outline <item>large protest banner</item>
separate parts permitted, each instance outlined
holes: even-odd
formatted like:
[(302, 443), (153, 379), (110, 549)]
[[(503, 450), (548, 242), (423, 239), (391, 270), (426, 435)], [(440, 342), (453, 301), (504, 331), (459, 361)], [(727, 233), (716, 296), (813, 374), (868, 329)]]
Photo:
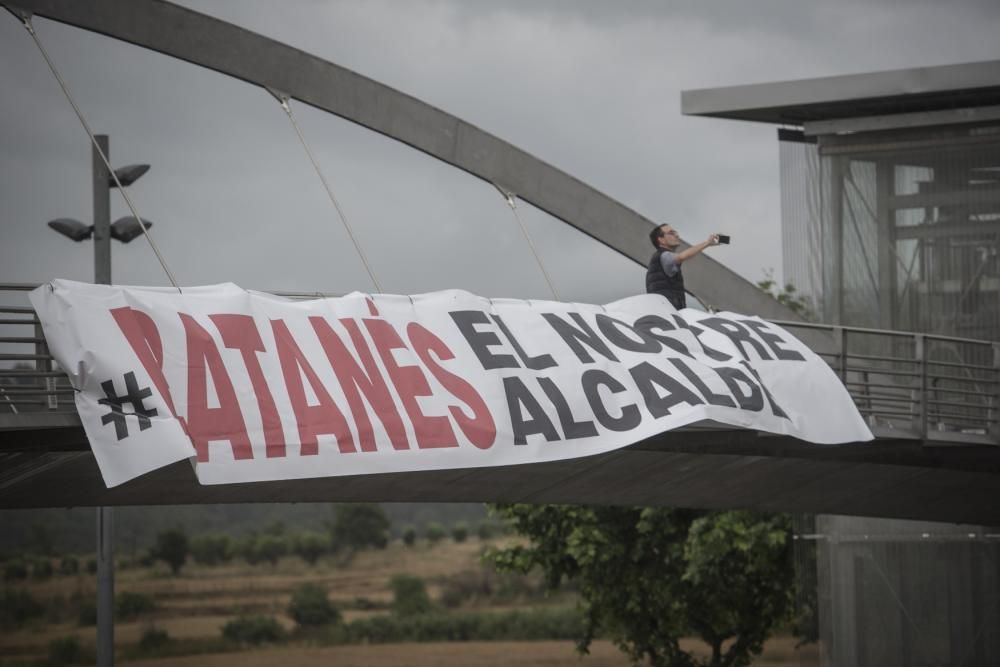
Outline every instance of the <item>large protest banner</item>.
[(871, 440), (872, 435), (837, 377), (819, 357), (782, 328), (754, 317), (673, 309), (662, 297), (641, 295), (602, 306), (557, 302), (483, 298), (458, 290), (411, 296), (352, 294), (346, 297), (295, 301), (226, 284), (182, 289), (107, 286), (57, 280), (30, 293), (50, 349), (76, 390), (76, 405), (106, 484), (110, 487), (176, 461), (191, 458), (199, 481), (207, 484), (526, 463), (586, 456), (623, 447), (656, 434), (704, 420), (795, 437), (820, 444)]

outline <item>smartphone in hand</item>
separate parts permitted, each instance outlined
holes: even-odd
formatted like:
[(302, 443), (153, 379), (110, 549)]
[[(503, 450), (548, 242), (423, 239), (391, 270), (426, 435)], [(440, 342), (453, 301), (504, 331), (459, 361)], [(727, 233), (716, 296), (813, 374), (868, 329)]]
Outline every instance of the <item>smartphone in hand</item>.
[(730, 242), (730, 236), (728, 235), (718, 234), (718, 239), (720, 244), (729, 244)]

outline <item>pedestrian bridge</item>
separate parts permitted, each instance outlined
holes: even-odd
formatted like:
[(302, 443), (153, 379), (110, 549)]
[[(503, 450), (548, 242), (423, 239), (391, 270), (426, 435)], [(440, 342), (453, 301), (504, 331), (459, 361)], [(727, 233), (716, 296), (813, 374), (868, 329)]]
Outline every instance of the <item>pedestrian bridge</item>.
[(791, 438), (707, 423), (668, 432), (604, 455), (539, 464), (206, 486), (200, 486), (189, 463), (182, 461), (109, 490), (105, 487), (73, 404), (73, 391), (48, 352), (37, 317), (25, 298), (32, 285), (0, 285), (0, 508), (251, 502), (339, 502), (346, 501), (415, 502), (512, 502), (628, 504), (734, 508), (877, 516), (1000, 525), (1000, 434), (997, 421), (1000, 392), (1000, 343), (910, 333), (777, 321), (827, 360), (842, 380), (877, 438), (873, 442), (818, 446)]
[[(607, 454), (543, 464), (207, 486), (199, 485), (188, 462), (174, 464), (112, 489), (105, 488), (73, 405), (73, 392), (48, 353), (35, 315), (24, 296), (31, 285), (0, 285), (0, 508), (249, 502), (382, 501), (587, 503), (736, 508), (875, 516), (1000, 525), (1000, 343), (899, 332), (815, 325), (792, 320), (795, 315), (727, 268), (705, 256), (684, 269), (702, 302), (755, 314), (783, 325), (829, 362), (841, 378), (877, 437), (873, 442), (829, 446), (708, 423), (668, 432)], [(349, 70), (263, 36), (163, 0), (100, 0), (88, 4), (65, 0), (0, 0), (27, 28), (35, 15), (122, 40), (267, 89), (284, 104), (293, 99), (391, 138), (496, 186), (507, 200), (521, 199), (641, 264), (649, 255), (647, 236), (652, 221), (557, 168), (459, 118)]]

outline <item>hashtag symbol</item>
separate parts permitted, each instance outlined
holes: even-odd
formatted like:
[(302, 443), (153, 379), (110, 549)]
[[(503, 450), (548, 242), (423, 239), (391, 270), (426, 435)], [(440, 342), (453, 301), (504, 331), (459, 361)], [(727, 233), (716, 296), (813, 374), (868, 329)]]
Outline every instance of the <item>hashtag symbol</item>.
[[(133, 416), (137, 418), (140, 432), (151, 427), (150, 417), (157, 416), (157, 408), (146, 408), (143, 404), (143, 400), (153, 395), (149, 386), (140, 390), (134, 372), (129, 372), (124, 374), (126, 394), (122, 396), (117, 395), (113, 380), (104, 381), (101, 385), (106, 397), (98, 400), (99, 404), (110, 406), (110, 412), (102, 416), (101, 420), (103, 425), (114, 423), (118, 442), (129, 436), (126, 417)], [(131, 404), (133, 412), (123, 412), (123, 406), (125, 402)]]

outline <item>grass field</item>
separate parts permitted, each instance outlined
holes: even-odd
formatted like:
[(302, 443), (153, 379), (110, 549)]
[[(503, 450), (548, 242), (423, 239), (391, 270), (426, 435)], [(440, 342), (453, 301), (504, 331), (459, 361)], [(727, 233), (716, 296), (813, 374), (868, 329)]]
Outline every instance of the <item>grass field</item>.
[[(396, 542), (381, 550), (359, 552), (348, 562), (328, 556), (311, 567), (296, 557), (284, 557), (276, 565), (236, 563), (212, 567), (187, 564), (176, 577), (162, 564), (149, 568), (120, 569), (116, 574), (116, 593), (141, 593), (155, 599), (156, 608), (132, 621), (115, 623), (115, 643), (118, 650), (135, 645), (149, 628), (165, 631), (173, 641), (220, 641), (222, 625), (237, 616), (246, 613), (273, 616), (289, 631), (295, 626), (287, 612), (292, 590), (306, 582), (324, 587), (347, 621), (387, 613), (392, 598), (389, 583), (393, 576), (404, 573), (424, 579), (432, 600), (439, 601), (443, 589), (458, 580), (474, 582), (491, 575), (489, 568), (481, 563), (481, 555), (487, 544), (473, 537), (464, 542), (419, 543), (411, 548)], [(443, 665), (589, 665), (593, 667), (628, 664), (627, 660), (610, 642), (598, 641), (581, 663), (570, 641), (437, 642), (331, 646), (310, 646), (308, 641), (293, 641), (287, 644), (234, 652), (202, 652), (195, 655), (141, 660), (148, 667), (294, 665)], [(79, 625), (77, 607), (94, 602), (96, 585), (93, 575), (82, 574), (16, 584), (46, 605), (46, 618), (17, 629), (0, 628), (0, 666), (44, 659), (51, 641), (72, 636), (92, 652), (96, 628)], [(499, 612), (531, 608), (572, 606), (573, 594), (543, 595), (535, 581), (525, 579), (511, 594), (472, 597), (452, 606), (451, 613), (478, 611)], [(803, 656), (796, 653), (792, 638), (774, 638), (754, 665), (798, 664)], [(692, 639), (686, 645), (700, 651), (708, 648)], [(120, 655), (118, 664), (130, 664)]]

